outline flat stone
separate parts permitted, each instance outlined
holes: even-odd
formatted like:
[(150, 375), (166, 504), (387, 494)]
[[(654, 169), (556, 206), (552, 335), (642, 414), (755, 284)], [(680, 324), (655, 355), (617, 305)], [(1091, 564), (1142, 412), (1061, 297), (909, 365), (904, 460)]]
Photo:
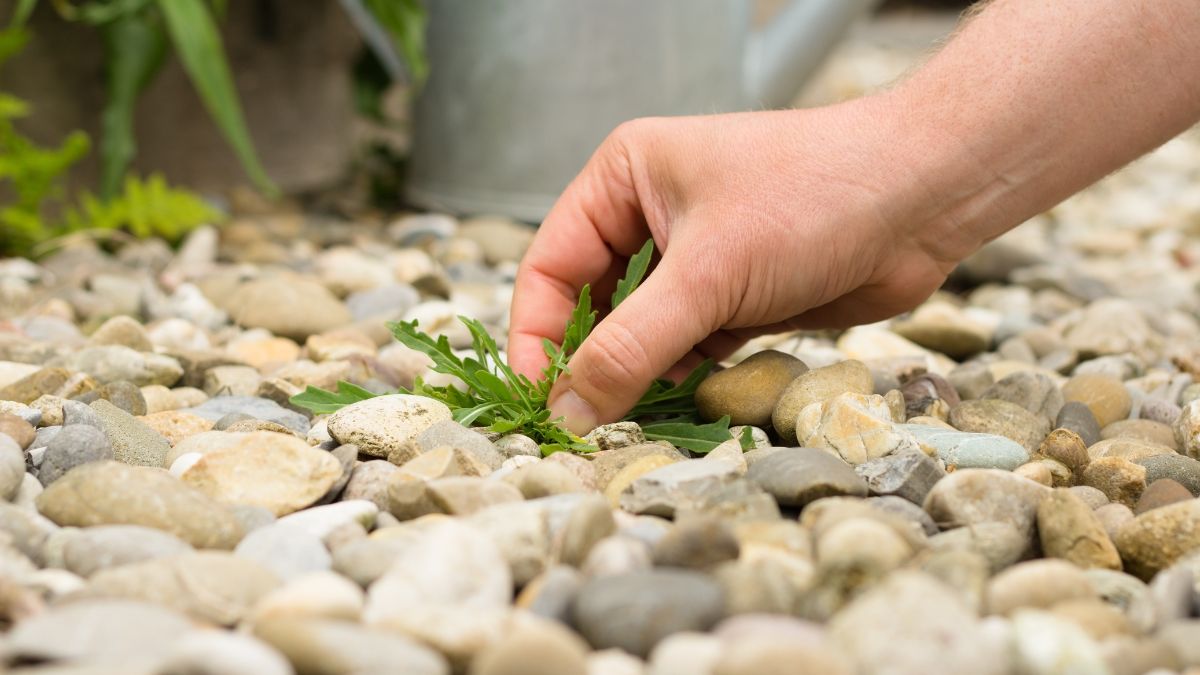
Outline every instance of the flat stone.
[(1096, 459), (1104, 457), (1118, 457), (1133, 461), (1158, 455), (1171, 454), (1176, 454), (1175, 450), (1168, 446), (1131, 438), (1113, 438), (1100, 441), (1088, 448), (1089, 459)]
[(161, 435), (173, 446), (190, 436), (212, 430), (214, 422), (197, 415), (177, 410), (166, 410), (139, 417), (138, 420), (152, 430)]
[(293, 675), (294, 671), (290, 663), (276, 650), (254, 637), (233, 632), (215, 631), (195, 631), (174, 642), (162, 666), (162, 672), (177, 673), (187, 673), (191, 675)]
[(402, 446), (437, 422), (451, 420), (450, 410), (443, 404), (425, 397), (401, 394), (394, 394), (361, 401), (342, 408), (328, 418), (328, 429), (333, 438), (340, 443), (354, 443), (364, 453), (374, 456), (386, 458), (393, 450)]
[(556, 622), (546, 621), (531, 622), (527, 625), (522, 625), (503, 641), (490, 646), (481, 652), (472, 665), (472, 675), (589, 675), (586, 657), (588, 652), (587, 645), (570, 630)]
[(231, 413), (241, 413), (254, 418), (277, 423), (300, 435), (306, 435), (310, 426), (307, 418), (298, 412), (284, 408), (274, 401), (266, 398), (238, 396), (219, 396), (205, 400), (195, 406), (183, 408), (183, 412), (194, 414), (214, 422)]
[(1030, 540), (1026, 533), (1009, 523), (1003, 522), (984, 522), (940, 532), (928, 540), (929, 549), (934, 552), (951, 551), (967, 551), (982, 556), (989, 566), (989, 572), (995, 574), (1019, 561), (1030, 548)]
[(739, 544), (730, 526), (724, 522), (712, 517), (697, 517), (675, 524), (655, 545), (652, 552), (654, 564), (659, 567), (673, 567), (697, 569), (702, 571), (723, 562), (737, 559), (739, 552)]
[(242, 527), (230, 511), (198, 490), (182, 483), (164, 471), (142, 467), (130, 466), (111, 461), (98, 461), (77, 467), (49, 486), (36, 499), (37, 510), (59, 525), (84, 527), (125, 524), (147, 526), (170, 533), (198, 548), (232, 549), (243, 536)]
[(655, 443), (647, 443), (606, 451), (595, 452), (591, 456), (592, 464), (595, 469), (595, 479), (598, 490), (604, 491), (615, 476), (626, 467), (645, 457), (652, 456), (659, 456), (673, 462), (685, 459), (684, 455), (672, 447)]
[(773, 350), (764, 350), (750, 356), (731, 368), (714, 373), (704, 380), (696, 390), (695, 398), (697, 407), (702, 417), (707, 421), (714, 421), (725, 415), (729, 415), (733, 425), (744, 425), (765, 426), (770, 424), (772, 412), (787, 386), (797, 377), (808, 370), (807, 366), (800, 360), (788, 354)]
[(418, 432), (396, 450), (387, 455), (388, 460), (397, 465), (401, 465), (424, 454), (438, 449), (447, 448), (468, 455), (491, 471), (499, 468), (504, 458), (490, 441), (482, 435), (452, 420), (447, 419), (435, 422), (426, 428)]
[(940, 429), (936, 427), (909, 424), (898, 427), (914, 437), (922, 445), (931, 448), (934, 455), (944, 463), (949, 470), (973, 468), (988, 468), (1012, 470), (1029, 461), (1030, 453), (1019, 443), (1007, 437), (993, 434), (964, 432)]
[(723, 463), (700, 460), (691, 460), (669, 464), (653, 470), (633, 480), (626, 491), (620, 497), (621, 508), (634, 513), (671, 517), (679, 509), (695, 504), (703, 503), (712, 494), (739, 478), (736, 468)]
[(182, 614), (160, 606), (128, 600), (81, 600), (53, 607), (39, 615), (18, 623), (6, 637), (6, 655), (10, 658), (37, 661), (49, 660), (78, 661), (84, 660), (94, 666), (110, 665), (121, 669), (107, 672), (130, 672), (139, 667), (152, 671), (167, 653), (172, 643), (193, 629), (191, 622)]
[(517, 487), (526, 499), (534, 499), (554, 495), (586, 492), (586, 487), (564, 464), (541, 461), (521, 467), (504, 477), (505, 481)]
[(1050, 430), (1048, 421), (1018, 405), (998, 399), (964, 401), (950, 411), (950, 424), (962, 431), (998, 435), (1011, 439), (1022, 445), (1030, 453), (1035, 452)]
[(287, 515), (277, 521), (281, 525), (296, 526), (322, 539), (337, 529), (351, 523), (356, 523), (368, 530), (373, 529), (379, 509), (373, 502), (362, 500), (351, 500), (313, 507)]
[(1055, 490), (1038, 505), (1037, 514), (1038, 530), (1043, 552), (1046, 557), (1063, 559), (1082, 568), (1104, 568), (1121, 570), (1120, 556), (1100, 520), (1091, 508), (1069, 490), (1060, 488)]
[(408, 675), (449, 675), (450, 669), (444, 657), (433, 650), (413, 640), (389, 631), (373, 629), (349, 622), (324, 619), (277, 618), (256, 624), (253, 629), (255, 636), (283, 654), (297, 672), (318, 675), (331, 675), (347, 673), (404, 673)]
[(206, 446), (204, 452), (179, 475), (181, 481), (195, 487), (221, 503), (262, 506), (278, 517), (310, 506), (325, 495), (342, 474), (342, 464), (328, 452), (312, 447), (294, 436), (270, 432), (259, 431), (250, 433), (210, 432), (192, 437), (176, 446), (176, 452), (186, 452), (186, 448), (193, 444)]
[(248, 281), (240, 285), (222, 306), (235, 323), (250, 328), (263, 328), (277, 335), (298, 340), (352, 323), (353, 318), (348, 309), (322, 285), (312, 280), (291, 276), (277, 276)]
[(122, 598), (150, 602), (183, 612), (199, 620), (230, 626), (241, 620), (260, 599), (280, 585), (277, 577), (256, 563), (225, 552), (206, 551), (134, 563), (101, 571), (92, 576), (83, 594), (88, 597)]
[(24, 376), (20, 379), (6, 385), (0, 389), (0, 400), (12, 401), (25, 404), (31, 403), (43, 395), (58, 395), (62, 387), (70, 380), (72, 373), (65, 368), (57, 367), (44, 367)]
[(1065, 401), (1082, 403), (1088, 406), (1100, 428), (1104, 427), (1114, 422), (1128, 417), (1132, 406), (1132, 398), (1123, 383), (1114, 377), (1103, 375), (1075, 375), (1063, 385), (1062, 390)]
[(155, 529), (133, 525), (100, 525), (85, 528), (62, 531), (61, 555), (64, 568), (85, 578), (104, 570), (155, 559), (181, 555), (192, 552), (192, 547), (174, 535)]
[(758, 462), (746, 472), (747, 478), (773, 496), (781, 505), (801, 507), (819, 498), (842, 495), (865, 497), (868, 493), (867, 484), (850, 465), (825, 450), (810, 448), (788, 448), (780, 451)]
[(100, 424), (111, 446), (114, 459), (123, 463), (147, 467), (163, 468), (171, 446), (166, 439), (140, 422), (136, 418), (107, 401), (101, 399), (92, 403), (90, 407), (99, 419)]
[(796, 442), (796, 421), (803, 409), (813, 403), (820, 403), (843, 393), (856, 393), (866, 395), (874, 393), (874, 385), (870, 372), (861, 361), (848, 360), (829, 366), (808, 371), (795, 378), (782, 393), (772, 413), (772, 424), (778, 434), (788, 443)]
[(571, 612), (573, 623), (594, 649), (619, 648), (632, 654), (645, 657), (663, 638), (684, 631), (702, 631), (711, 628), (724, 615), (724, 600), (720, 587), (706, 576), (695, 572), (679, 570), (659, 570), (650, 572), (638, 572), (595, 578), (585, 584), (573, 604)]
[(169, 356), (148, 352), (139, 352), (124, 346), (111, 345), (86, 347), (66, 357), (54, 365), (60, 365), (71, 371), (86, 373), (103, 385), (124, 380), (139, 386), (157, 384), (171, 386), (183, 376), (184, 371), (179, 362)]
[(1114, 422), (1101, 429), (1101, 438), (1105, 440), (1123, 438), (1138, 440), (1157, 445), (1165, 446), (1175, 450), (1179, 449), (1174, 430), (1170, 424), (1147, 419), (1127, 419)]

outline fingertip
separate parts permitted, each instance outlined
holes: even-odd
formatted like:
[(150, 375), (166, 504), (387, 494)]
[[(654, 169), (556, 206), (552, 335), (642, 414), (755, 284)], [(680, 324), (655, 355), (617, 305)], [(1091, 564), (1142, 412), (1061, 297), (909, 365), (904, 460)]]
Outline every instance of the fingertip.
[(551, 412), (551, 419), (562, 419), (561, 426), (578, 435), (583, 435), (594, 429), (599, 423), (599, 418), (596, 408), (581, 397), (574, 390), (567, 388), (552, 398), (548, 406)]

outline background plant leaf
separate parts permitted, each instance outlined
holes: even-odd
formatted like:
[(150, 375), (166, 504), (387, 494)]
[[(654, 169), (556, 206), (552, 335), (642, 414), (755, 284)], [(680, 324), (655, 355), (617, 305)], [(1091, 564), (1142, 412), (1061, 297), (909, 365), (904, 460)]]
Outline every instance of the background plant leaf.
[(413, 87), (418, 88), (423, 84), (428, 75), (429, 68), (425, 48), (425, 30), (427, 22), (427, 13), (421, 0), (365, 0), (366, 7), (390, 36), (396, 49), (406, 62)]
[(167, 36), (162, 24), (144, 10), (118, 16), (101, 27), (107, 55), (106, 68), (107, 99), (101, 118), (101, 133), (99, 147), (101, 172), (99, 193), (103, 199), (111, 199), (117, 194), (123, 177), (136, 152), (133, 123), (136, 100), (160, 68), (166, 54)]
[(163, 14), (168, 32), (184, 67), (200, 95), (201, 99), (240, 161), (247, 174), (259, 190), (274, 197), (278, 193), (259, 161), (246, 125), (217, 29), (210, 10), (203, 0), (160, 0), (157, 4)]
[(337, 381), (336, 392), (327, 391), (310, 385), (302, 392), (291, 397), (289, 401), (294, 405), (306, 408), (316, 414), (332, 413), (346, 405), (375, 397), (379, 395), (345, 381)]

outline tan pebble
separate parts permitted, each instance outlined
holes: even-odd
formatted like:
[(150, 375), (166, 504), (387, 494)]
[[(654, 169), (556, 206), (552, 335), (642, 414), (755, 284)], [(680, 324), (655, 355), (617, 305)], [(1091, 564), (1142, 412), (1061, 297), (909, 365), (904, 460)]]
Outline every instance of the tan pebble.
[(1151, 510), (1175, 503), (1192, 499), (1193, 496), (1188, 489), (1176, 481), (1168, 478), (1163, 478), (1154, 481), (1147, 486), (1138, 500), (1133, 512), (1139, 515)]
[(1101, 428), (1128, 417), (1132, 406), (1132, 398), (1123, 383), (1115, 378), (1104, 375), (1078, 375), (1070, 379), (1063, 385), (1062, 390), (1065, 401), (1075, 401), (1083, 403), (1091, 410)]
[(139, 417), (138, 420), (167, 439), (169, 443), (173, 446), (188, 436), (212, 430), (214, 422), (194, 414), (175, 410), (167, 410)]
[(1097, 488), (1112, 501), (1121, 503), (1133, 508), (1146, 486), (1146, 468), (1121, 457), (1102, 457), (1091, 462), (1081, 476), (1082, 484)]
[(1030, 462), (1020, 466), (1013, 470), (1013, 473), (1046, 486), (1052, 486), (1054, 482), (1050, 468), (1040, 462)]
[(604, 495), (615, 508), (619, 507), (621, 494), (638, 478), (654, 470), (679, 461), (663, 455), (649, 455), (636, 460), (619, 471), (609, 482), (604, 491)]

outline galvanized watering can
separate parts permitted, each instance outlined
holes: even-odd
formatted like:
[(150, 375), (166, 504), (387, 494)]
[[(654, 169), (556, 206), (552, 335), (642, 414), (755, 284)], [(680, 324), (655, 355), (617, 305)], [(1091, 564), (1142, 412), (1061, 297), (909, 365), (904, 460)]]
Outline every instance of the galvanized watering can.
[(455, 213), (492, 213), (538, 222), (606, 135), (622, 121), (649, 115), (677, 115), (784, 107), (856, 17), (879, 0), (791, 0), (763, 30), (751, 30), (753, 0), (430, 0), (427, 39), (430, 75), (415, 104), (412, 153), (407, 198), (418, 206)]

